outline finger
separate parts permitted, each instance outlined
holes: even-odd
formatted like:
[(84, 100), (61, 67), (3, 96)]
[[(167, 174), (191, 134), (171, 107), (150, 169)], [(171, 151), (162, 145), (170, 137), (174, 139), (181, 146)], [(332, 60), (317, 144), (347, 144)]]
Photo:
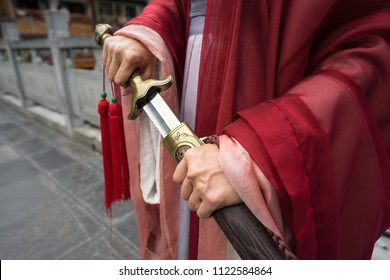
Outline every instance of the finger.
[(136, 65), (128, 63), (122, 62), (114, 78), (114, 82), (119, 85), (124, 87), (128, 86), (129, 77), (130, 77), (132, 73), (136, 70)]
[(112, 55), (110, 55), (111, 51), (110, 50), (110, 44), (109, 40), (113, 38), (108, 38), (104, 41), (105, 43), (103, 44), (102, 59), (103, 64), (107, 69), (107, 66), (111, 63), (111, 59)]
[(202, 202), (199, 206), (196, 211), (199, 218), (205, 219), (210, 217), (212, 214), (212, 213), (217, 209), (209, 206), (211, 205), (203, 201)]
[(108, 57), (108, 44), (103, 44), (102, 47), (102, 60), (104, 66)]
[(192, 193), (188, 200), (188, 204), (189, 208), (193, 211), (198, 211), (202, 203), (202, 201), (199, 196), (194, 193)]
[(145, 80), (150, 79), (152, 76), (153, 69), (153, 65), (151, 64), (149, 65), (147, 65), (144, 69), (140, 69), (142, 74), (142, 79)]
[(108, 73), (107, 68), (108, 70), (110, 63), (111, 65), (111, 57), (108, 52), (108, 51), (104, 52), (103, 53), (103, 58), (102, 56), (103, 61), (103, 65), (105, 69), (105, 74), (109, 75), (106, 73)]
[(182, 184), (181, 189), (181, 196), (182, 196), (184, 200), (188, 200), (193, 191), (193, 188), (192, 181), (186, 177)]
[(102, 55), (102, 64), (105, 65), (106, 65), (107, 55), (108, 57), (107, 52), (108, 52), (106, 47), (103, 46)]
[(188, 168), (186, 160), (183, 158), (177, 166), (173, 175), (173, 180), (177, 183), (181, 184), (184, 180), (186, 177)]
[(107, 60), (106, 69), (107, 75), (110, 80), (113, 81), (120, 66), (120, 60), (119, 60), (114, 56), (109, 56)]

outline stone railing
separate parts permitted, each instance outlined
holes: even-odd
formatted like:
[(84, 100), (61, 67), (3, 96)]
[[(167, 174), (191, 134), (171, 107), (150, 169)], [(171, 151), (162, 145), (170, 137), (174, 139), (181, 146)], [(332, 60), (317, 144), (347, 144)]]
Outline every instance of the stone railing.
[[(28, 107), (38, 105), (64, 116), (64, 124), (68, 134), (72, 134), (73, 129), (87, 123), (99, 127), (99, 117), (96, 110), (102, 88), (101, 48), (94, 43), (94, 34), (69, 37), (67, 32), (59, 28), (58, 23), (50, 25), (55, 27), (49, 34), (49, 38), (26, 40), (19, 40), (17, 36), (10, 36), (12, 40), (5, 40), (0, 45), (0, 90), (19, 100), (22, 107)], [(44, 16), (48, 20), (59, 19), (60, 11), (52, 11), (50, 15)]]

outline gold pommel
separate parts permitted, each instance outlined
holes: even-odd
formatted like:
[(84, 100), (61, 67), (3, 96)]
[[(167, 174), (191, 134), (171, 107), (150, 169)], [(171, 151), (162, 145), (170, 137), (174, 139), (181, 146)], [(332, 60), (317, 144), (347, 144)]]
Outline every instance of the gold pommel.
[(113, 31), (112, 27), (108, 24), (97, 24), (95, 27), (95, 41), (98, 45), (103, 46), (104, 40), (108, 37), (112, 36), (113, 35)]

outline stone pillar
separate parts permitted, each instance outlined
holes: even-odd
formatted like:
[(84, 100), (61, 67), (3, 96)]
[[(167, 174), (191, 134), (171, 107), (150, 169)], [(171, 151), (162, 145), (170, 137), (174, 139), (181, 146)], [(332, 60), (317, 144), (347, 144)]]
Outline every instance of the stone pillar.
[(26, 95), (24, 90), (18, 63), (18, 58), (16, 54), (12, 48), (13, 43), (17, 42), (21, 40), (19, 31), (16, 22), (10, 18), (11, 19), (4, 19), (0, 21), (1, 30), (3, 37), (4, 41), (3, 46), (4, 46), (8, 56), (8, 61), (3, 63), (9, 63), (9, 70), (13, 72), (14, 76), (16, 79), (16, 92), (12, 92), (12, 94), (16, 95), (20, 102), (22, 107), (28, 107), (33, 105), (33, 101), (29, 99)]
[(62, 107), (62, 111), (65, 116), (67, 132), (71, 136), (73, 132), (73, 127), (82, 125), (83, 121), (75, 116), (72, 102), (69, 90), (68, 80), (66, 70), (66, 52), (60, 48), (58, 38), (70, 36), (69, 31), (69, 25), (70, 15), (68, 11), (64, 9), (59, 10), (51, 9), (44, 12), (45, 19), (48, 30), (48, 38), (53, 61), (54, 70), (56, 75), (56, 82), (57, 86), (55, 93), (57, 96), (59, 103)]
[(3, 36), (4, 41), (7, 42), (13, 42), (21, 40), (20, 39), (20, 35), (17, 26), (16, 22), (12, 20), (2, 20), (0, 24), (1, 24), (1, 32)]
[(45, 20), (47, 26), (48, 32), (48, 37), (50, 38), (69, 37), (69, 24), (70, 16), (68, 11), (64, 10), (46, 10), (44, 14)]

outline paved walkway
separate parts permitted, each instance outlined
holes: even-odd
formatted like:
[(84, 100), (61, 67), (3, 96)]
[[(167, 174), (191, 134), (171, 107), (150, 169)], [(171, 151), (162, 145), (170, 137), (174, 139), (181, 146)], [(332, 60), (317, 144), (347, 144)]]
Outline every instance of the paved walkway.
[[(101, 163), (101, 156), (86, 145), (70, 139), (53, 129), (36, 121), (28, 114), (21, 114), (19, 109), (2, 99), (0, 94), (0, 259), (138, 259), (139, 255), (134, 213), (131, 202), (117, 204), (113, 209), (112, 233), (110, 229), (110, 221), (104, 209), (103, 194), (103, 183)], [(377, 242), (373, 259), (390, 259), (390, 232), (388, 237), (384, 236)]]
[(103, 181), (100, 155), (85, 145), (78, 143), (27, 117), (22, 115), (0, 99), (0, 259), (138, 259), (139, 255), (134, 213), (131, 202), (117, 204), (113, 209), (112, 234), (110, 230), (110, 221), (105, 211), (103, 197)]

